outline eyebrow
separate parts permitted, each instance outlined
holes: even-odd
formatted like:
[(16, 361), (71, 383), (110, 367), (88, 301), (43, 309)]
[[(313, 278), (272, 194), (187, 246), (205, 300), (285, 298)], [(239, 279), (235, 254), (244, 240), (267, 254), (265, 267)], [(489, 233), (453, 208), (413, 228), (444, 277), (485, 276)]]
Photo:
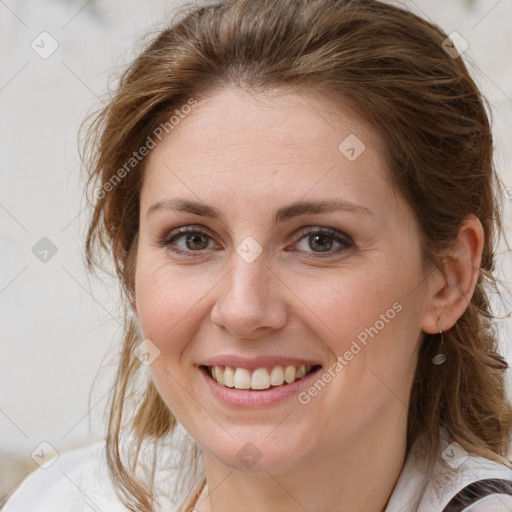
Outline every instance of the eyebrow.
[[(282, 207), (277, 210), (275, 214), (274, 223), (276, 224), (292, 218), (307, 214), (313, 214), (337, 211), (346, 211), (352, 213), (367, 215), (373, 215), (373, 212), (365, 206), (344, 201), (334, 200), (308, 201), (298, 201)], [(205, 217), (222, 220), (223, 218), (222, 213), (217, 209), (201, 202), (184, 199), (169, 199), (158, 201), (149, 207), (146, 216), (147, 217), (159, 210), (176, 210), (186, 212)]]

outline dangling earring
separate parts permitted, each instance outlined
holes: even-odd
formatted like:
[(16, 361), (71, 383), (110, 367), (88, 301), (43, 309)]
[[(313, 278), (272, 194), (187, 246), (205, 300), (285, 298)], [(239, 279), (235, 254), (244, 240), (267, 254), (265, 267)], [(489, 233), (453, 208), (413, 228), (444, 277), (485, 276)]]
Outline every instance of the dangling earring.
[(439, 320), (438, 322), (438, 327), (440, 331), (441, 339), (441, 343), (439, 347), (439, 353), (433, 357), (432, 361), (434, 365), (439, 365), (443, 364), (446, 360), (446, 356), (442, 353), (442, 350), (444, 342), (443, 332), (439, 327)]

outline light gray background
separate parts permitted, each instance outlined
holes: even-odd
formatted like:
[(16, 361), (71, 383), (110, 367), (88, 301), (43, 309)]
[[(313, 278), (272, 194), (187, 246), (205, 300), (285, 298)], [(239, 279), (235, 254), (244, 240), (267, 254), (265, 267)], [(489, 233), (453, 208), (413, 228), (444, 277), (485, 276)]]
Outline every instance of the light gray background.
[[(87, 216), (83, 203), (77, 146), (78, 127), (91, 107), (98, 106), (114, 72), (134, 55), (133, 43), (150, 30), (154, 31), (163, 26), (176, 5), (184, 2), (154, 0), (145, 2), (132, 0), (61, 1), (55, 0), (0, 0), (0, 235), (1, 239), (0, 292), (1, 319), (0, 418), (1, 445), (0, 478), (0, 498), (29, 471), (37, 467), (29, 455), (44, 440), (60, 451), (104, 436), (103, 411), (111, 384), (120, 334), (120, 317), (116, 305), (117, 286), (115, 282), (88, 280), (81, 256)], [(511, 168), (512, 66), (510, 59), (512, 0), (416, 0), (402, 2), (414, 11), (438, 23), (447, 33), (457, 30), (470, 45), (464, 54), (478, 83), (492, 104), (497, 168), (510, 191), (505, 201), (507, 234), (512, 232), (512, 172)], [(31, 47), (32, 40), (40, 41), (42, 31), (48, 32), (60, 45), (52, 55), (43, 60)], [(42, 237), (50, 238), (58, 252), (46, 262), (41, 262), (31, 250)], [(499, 258), (499, 276), (508, 280), (508, 290), (512, 289), (512, 256), (504, 251)], [(510, 318), (500, 321), (503, 353), (511, 360), (509, 342), (512, 332)], [(504, 297), (510, 311), (510, 293)]]

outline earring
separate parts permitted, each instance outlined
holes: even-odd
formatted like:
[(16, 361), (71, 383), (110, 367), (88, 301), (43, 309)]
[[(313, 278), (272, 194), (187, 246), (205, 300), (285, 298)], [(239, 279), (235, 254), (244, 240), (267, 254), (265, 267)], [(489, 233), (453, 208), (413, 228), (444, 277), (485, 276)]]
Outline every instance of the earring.
[[(442, 349), (444, 341), (443, 332), (440, 328), (440, 332), (441, 338), (441, 343), (439, 347), (439, 353), (433, 357), (432, 361), (434, 365), (439, 365), (443, 364), (446, 360), (446, 356), (442, 353)], [(439, 326), (439, 321), (438, 323), (438, 328)]]

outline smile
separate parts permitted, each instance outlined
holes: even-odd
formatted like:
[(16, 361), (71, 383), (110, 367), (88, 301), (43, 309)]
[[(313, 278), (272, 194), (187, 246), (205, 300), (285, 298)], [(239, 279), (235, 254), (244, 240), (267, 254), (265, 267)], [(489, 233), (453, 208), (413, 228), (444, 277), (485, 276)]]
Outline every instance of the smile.
[(318, 368), (318, 365), (302, 365), (298, 366), (288, 365), (278, 365), (267, 367), (262, 367), (251, 370), (241, 367), (235, 368), (227, 366), (214, 365), (203, 367), (212, 379), (219, 384), (227, 388), (232, 388), (240, 390), (264, 390), (275, 387), (284, 386), (291, 384), (303, 378)]

